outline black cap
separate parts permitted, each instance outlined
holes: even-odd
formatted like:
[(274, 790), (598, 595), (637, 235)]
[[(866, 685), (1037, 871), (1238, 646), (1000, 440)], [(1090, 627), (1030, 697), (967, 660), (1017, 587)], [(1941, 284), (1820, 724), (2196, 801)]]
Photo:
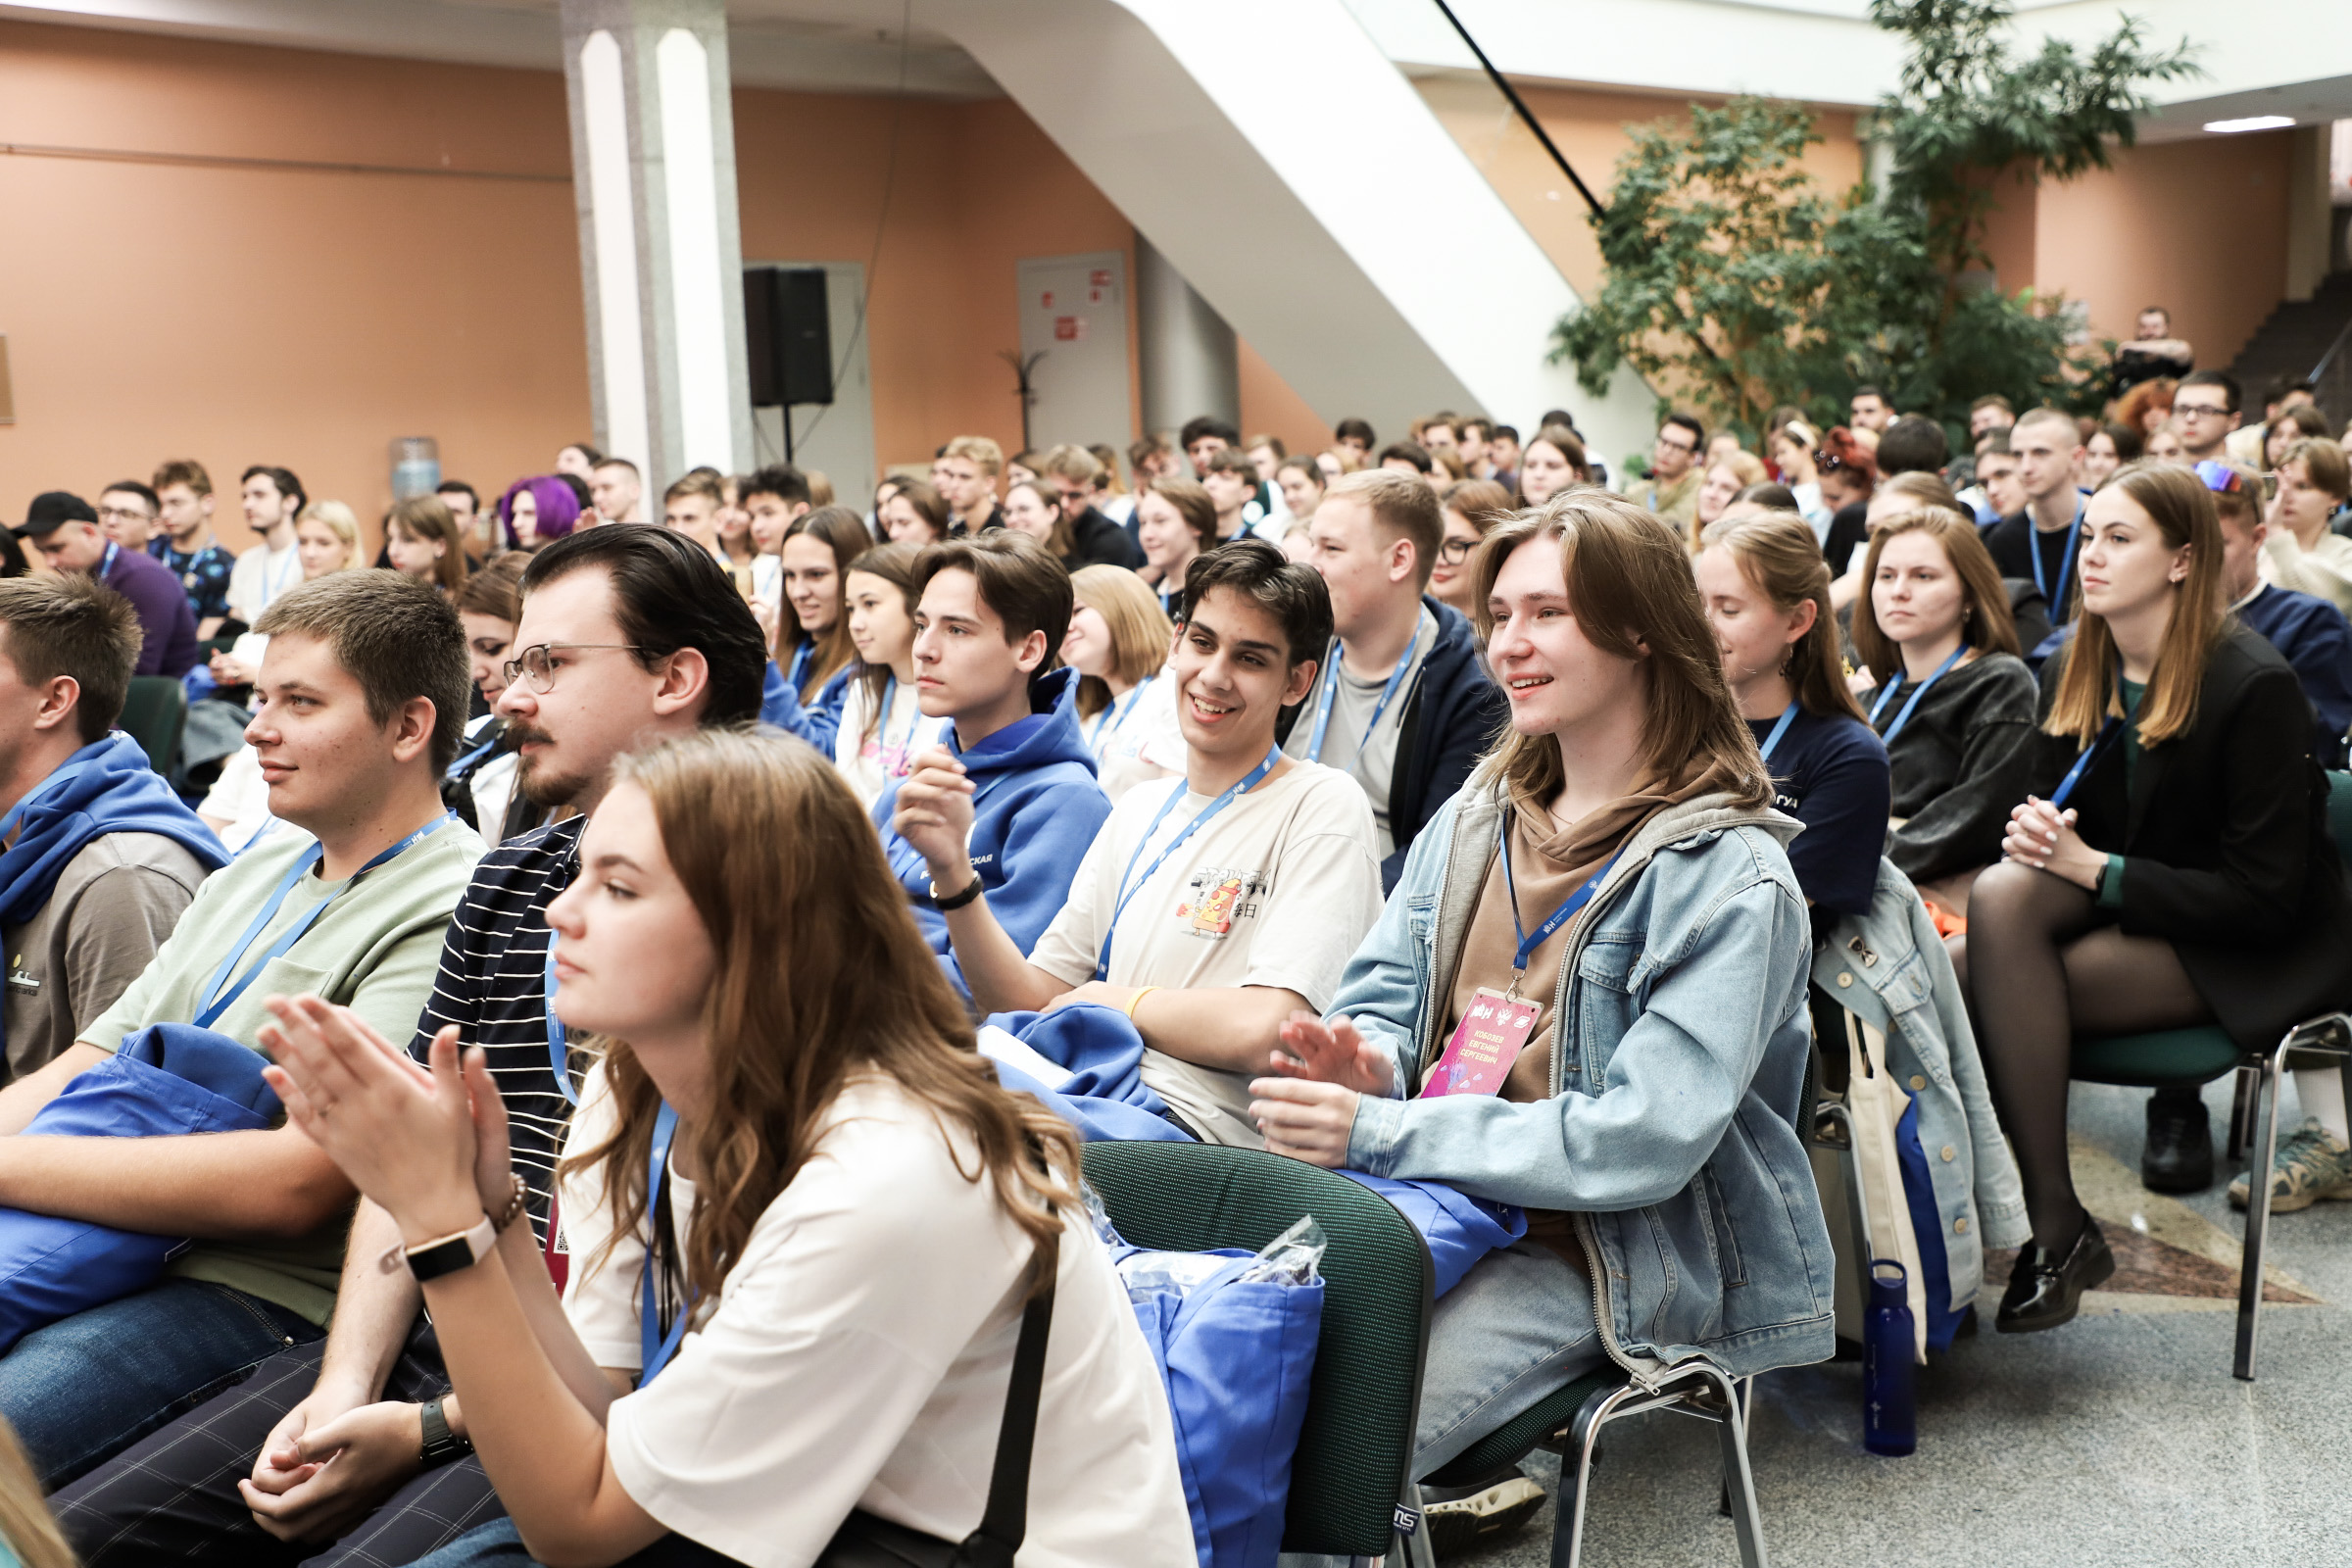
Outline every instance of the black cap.
[(26, 522), (10, 530), (20, 538), (45, 536), (67, 522), (79, 521), (96, 524), (99, 519), (93, 508), (78, 496), (63, 491), (52, 491), (37, 495), (29, 505)]

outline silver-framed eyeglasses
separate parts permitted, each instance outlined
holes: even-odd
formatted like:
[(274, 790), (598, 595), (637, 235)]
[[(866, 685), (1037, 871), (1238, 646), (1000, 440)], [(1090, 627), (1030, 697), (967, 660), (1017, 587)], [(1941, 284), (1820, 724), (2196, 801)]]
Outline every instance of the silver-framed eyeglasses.
[(503, 676), (510, 687), (518, 679), (527, 679), (531, 690), (539, 695), (552, 692), (558, 670), (552, 656), (587, 651), (619, 650), (642, 654), (643, 650), (636, 645), (544, 643), (523, 649), (517, 658), (506, 662), (502, 667)]

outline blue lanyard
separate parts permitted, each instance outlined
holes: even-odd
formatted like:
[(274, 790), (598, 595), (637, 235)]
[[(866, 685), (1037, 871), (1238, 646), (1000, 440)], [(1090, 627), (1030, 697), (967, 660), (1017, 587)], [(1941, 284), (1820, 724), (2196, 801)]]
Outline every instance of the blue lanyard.
[(445, 778), (452, 781), (460, 779), (471, 765), (495, 749), (503, 737), (501, 732), (458, 758), (447, 770)]
[(692, 1298), (681, 1302), (677, 1316), (664, 1336), (660, 1329), (659, 1304), (655, 1279), (659, 1206), (665, 1199), (668, 1154), (675, 1132), (677, 1118), (674, 1109), (663, 1101), (658, 1115), (649, 1153), (645, 1257), (641, 1275), (641, 1369), (637, 1387), (644, 1389), (662, 1370), (677, 1350), (693, 1315)]
[(1792, 723), (1799, 711), (1799, 705), (1793, 700), (1786, 709), (1760, 747), (1760, 755), (1764, 760), (1769, 760), (1775, 749)]
[(1586, 906), (1623, 854), (1623, 846), (1530, 934), (1521, 922), (1508, 842), (1510, 811), (1507, 808), (1498, 830), (1498, 853), (1504, 871), (1514, 928), (1518, 941), (1514, 956), (1511, 994), (1516, 995), (1519, 977), (1523, 976), (1534, 952)]
[[(1881, 736), (1888, 746), (1902, 730), (1927, 691), (1971, 650), (1964, 641), (1961, 646), (1922, 681), (1898, 712), (1893, 722)], [(1899, 676), (1882, 692), (1871, 710), (1870, 720), (1875, 730), (1881, 714), (1903, 683)]]
[(16, 829), (24, 812), (44, 799), (69, 787), (74, 780), (96, 768), (98, 761), (95, 758), (62, 764), (39, 784), (27, 792), (0, 817), (0, 841)]
[(2067, 526), (2067, 541), (2058, 569), (2056, 595), (2052, 596), (2044, 580), (2045, 572), (2038, 541), (2029, 535), (2029, 552), (2034, 579), (2037, 590), (2043, 593), (2052, 621), (2059, 621), (2065, 618), (2064, 599), (2074, 559), (2078, 551), (2080, 526), (2084, 513), (2083, 503), (2079, 500), (2075, 517)]
[(1279, 745), (1271, 746), (1263, 760), (1252, 771), (1217, 797), (1175, 835), (1139, 878), (1134, 875), (1136, 864), (1175, 804), (1189, 792), (1189, 784), (1180, 781), (1165, 800), (1137, 846), (1122, 876), (1112, 915), (1105, 926), (1095, 978), (1104, 980), (1117, 923), (1127, 905), (1175, 851), (1207, 822), (1265, 778), (1283, 758)]
[(1116, 737), (1150, 686), (1157, 677), (1156, 673), (1134, 686), (1123, 705), (1114, 699), (1097, 718), (1094, 733), (1089, 741), (1098, 752), (1106, 739)]
[(106, 581), (119, 555), (119, 545), (110, 541), (96, 574), (97, 581)]
[(2053, 808), (2062, 808), (2082, 777), (2104, 751), (2126, 720), (2110, 715), (2089, 746), (2083, 749), (2049, 801)]
[(210, 999), (192, 1021), (198, 1028), (208, 1028), (249, 986), (267, 964), (285, 954), (312, 927), (340, 894), (361, 881), (367, 874), (458, 819), (446, 812), (372, 858), (332, 896), (317, 904), (274, 941), (267, 951), (230, 985), (226, 984), (230, 971), (246, 955), (260, 935), (276, 915), (297, 881), (322, 859), (322, 845), (315, 841), (287, 871), (271, 897), (211, 977), (202, 994)]
[[(1328, 653), (1315, 723), (1304, 756), (1307, 761), (1319, 761), (1334, 706), (1341, 673), (1340, 645), (1335, 637)], [(1419, 641), (1419, 625), (1377, 702), (1357, 747), (1356, 754), (1358, 760), (1412, 664)], [(1356, 765), (1351, 760), (1350, 770)]]
[(578, 1098), (570, 1079), (568, 1067), (568, 1047), (565, 1027), (558, 1017), (555, 1006), (558, 985), (556, 970), (558, 934), (550, 927), (543, 968), (543, 1007), (551, 1069), (557, 1085), (567, 1102), (576, 1106)]

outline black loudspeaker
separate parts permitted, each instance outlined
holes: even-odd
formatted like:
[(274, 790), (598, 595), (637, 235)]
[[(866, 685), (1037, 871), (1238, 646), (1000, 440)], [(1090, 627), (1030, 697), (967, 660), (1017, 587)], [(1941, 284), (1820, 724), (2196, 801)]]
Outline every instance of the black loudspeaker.
[(825, 272), (820, 269), (754, 268), (744, 272), (745, 312), (750, 378), (750, 402), (756, 407), (829, 405), (833, 400), (831, 352)]

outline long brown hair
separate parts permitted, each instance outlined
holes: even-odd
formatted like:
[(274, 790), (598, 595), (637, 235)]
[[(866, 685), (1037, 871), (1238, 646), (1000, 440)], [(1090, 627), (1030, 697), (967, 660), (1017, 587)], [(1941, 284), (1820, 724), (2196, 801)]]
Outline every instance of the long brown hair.
[[(1132, 571), (1123, 567), (1100, 564), (1082, 567), (1070, 578), (1076, 604), (1095, 610), (1105, 621), (1111, 645), (1111, 670), (1131, 687), (1152, 677), (1164, 666), (1175, 631), (1155, 593)], [(1102, 678), (1090, 675), (1081, 678), (1077, 704), (1081, 716), (1091, 717), (1104, 710), (1113, 701), (1108, 683)]]
[[(2191, 468), (2144, 460), (2122, 467), (2102, 489), (2119, 487), (2147, 513), (2170, 549), (2189, 549), (2188, 576), (2177, 586), (2161, 648), (2135, 725), (2142, 747), (2153, 747), (2185, 732), (2194, 722), (2205, 669), (2222, 636), (2225, 620), (2220, 525), (2213, 496)], [(2054, 736), (2070, 736), (2087, 748), (2109, 716), (2123, 714), (2118, 657), (2106, 619), (2084, 607), (2079, 616), (2043, 730)]]
[[(870, 574), (893, 584), (901, 591), (907, 615), (911, 618), (919, 599), (913, 569), (921, 548), (902, 543), (889, 543), (866, 549), (858, 555), (843, 573), (844, 623), (848, 616), (846, 576), (853, 572)], [(858, 677), (867, 695), (867, 713), (859, 743), (877, 736), (886, 718), (882, 704), (896, 673), (888, 664), (861, 664)]]
[(1843, 657), (1831, 598), (1831, 574), (1809, 522), (1792, 512), (1717, 520), (1702, 535), (1703, 547), (1725, 547), (1747, 581), (1783, 614), (1792, 613), (1806, 601), (1815, 604), (1815, 617), (1811, 628), (1789, 648), (1783, 674), (1799, 706), (1816, 716), (1865, 717), (1842, 673)]
[(815, 650), (798, 695), (804, 703), (812, 700), (828, 679), (855, 659), (855, 646), (849, 636), (846, 608), (846, 574), (857, 558), (875, 543), (859, 515), (846, 508), (828, 506), (804, 514), (792, 521), (778, 547), (799, 535), (812, 536), (829, 547), (836, 564), (836, 615), (829, 630), (811, 639), (805, 633), (788, 594), (780, 593), (777, 637), (778, 657), (789, 663), (790, 652), (805, 640), (812, 641)]
[[(1642, 661), (1647, 678), (1642, 760), (1654, 776), (1673, 784), (1713, 770), (1741, 807), (1769, 806), (1774, 791), (1752, 732), (1739, 713), (1722, 667), (1719, 646), (1707, 621), (1683, 542), (1666, 522), (1626, 499), (1593, 487), (1564, 489), (1540, 508), (1500, 523), (1486, 536), (1475, 559), (1477, 626), (1483, 642), (1494, 634), (1491, 597), (1504, 563), (1519, 546), (1536, 539), (1557, 539), (1570, 609), (1584, 637), (1606, 655)], [(1566, 784), (1559, 749), (1552, 737), (1506, 730), (1481, 764), (1482, 775), (1499, 775), (1515, 797), (1549, 803)]]
[[(615, 782), (639, 786), (650, 798), (668, 858), (710, 935), (717, 962), (703, 1016), (710, 1057), (710, 1116), (690, 1129), (698, 1177), (683, 1257), (686, 1282), (699, 1297), (714, 1298), (761, 1215), (811, 1155), (834, 1099), (856, 1073), (881, 1072), (932, 1111), (944, 1132), (969, 1135), (979, 1161), (966, 1180), (989, 1179), (1004, 1211), (1038, 1246), (1029, 1285), (1049, 1279), (1063, 1219), (1077, 1205), (1078, 1146), (1070, 1126), (1034, 1101), (1005, 1092), (974, 1048), (974, 1029), (919, 932), (856, 795), (829, 762), (800, 744), (747, 730), (706, 729), (615, 762)], [(624, 1040), (598, 1041), (616, 1112), (613, 1132), (595, 1147), (563, 1160), (563, 1176), (598, 1172), (616, 1236), (636, 1233), (648, 1217), (647, 1167), (662, 1095)]]
[(445, 547), (433, 569), (431, 584), (452, 598), (463, 588), (468, 569), (464, 536), (446, 503), (437, 495), (412, 497), (395, 504), (386, 520), (387, 531), (396, 530), (416, 541), (440, 541)]
[(1937, 539), (1963, 589), (1962, 636), (1964, 643), (1984, 653), (2021, 654), (2006, 589), (1973, 520), (1957, 512), (1931, 506), (1889, 518), (1872, 535), (1852, 617), (1851, 635), (1857, 657), (1883, 683), (1901, 679), (1904, 667), (1899, 647), (1879, 627), (1872, 591), (1886, 543), (1900, 535), (1920, 531)]

